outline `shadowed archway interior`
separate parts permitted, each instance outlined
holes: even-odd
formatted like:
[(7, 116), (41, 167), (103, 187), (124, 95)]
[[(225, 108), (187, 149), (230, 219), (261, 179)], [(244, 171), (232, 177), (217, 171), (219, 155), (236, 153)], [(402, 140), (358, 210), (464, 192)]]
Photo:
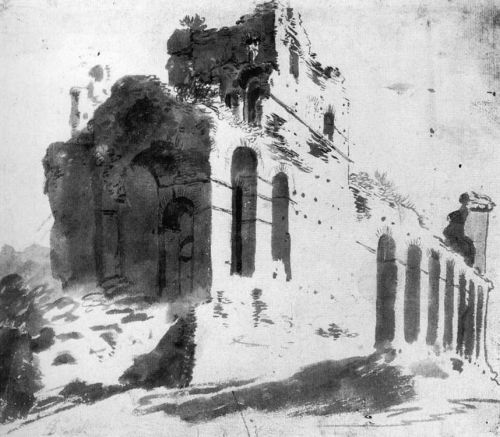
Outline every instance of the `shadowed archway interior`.
[(418, 338), (420, 327), (420, 305), (421, 283), (421, 264), (422, 252), (420, 248), (417, 244), (411, 244), (408, 249), (407, 258), (404, 305), (404, 333), (406, 342), (411, 343), (415, 342)]
[(291, 279), (291, 266), (290, 262), (291, 240), (289, 229), (289, 191), (288, 178), (285, 173), (281, 172), (274, 176), (272, 183), (272, 230), (271, 234), (272, 250), (272, 256), (273, 260), (283, 262), (286, 277), (287, 281)]
[(379, 239), (377, 251), (377, 288), (376, 311), (376, 320), (375, 347), (381, 347), (393, 341), (395, 333), (395, 312), (394, 307), (397, 288), (397, 267), (395, 254), (396, 248), (394, 239), (389, 234), (384, 234)]
[(191, 293), (193, 287), (194, 265), (193, 261), (194, 239), (194, 206), (192, 201), (184, 197), (180, 197), (172, 200), (164, 208), (161, 228), (160, 251), (159, 269), (160, 273), (159, 278), (161, 294), (169, 298), (174, 298)]
[(231, 274), (237, 274), (243, 276), (252, 276), (255, 269), (256, 227), (257, 189), (257, 156), (253, 149), (246, 147), (239, 147), (233, 152), (231, 171), (231, 179), (233, 191), (232, 198), (232, 238), (231, 236), (232, 247)]

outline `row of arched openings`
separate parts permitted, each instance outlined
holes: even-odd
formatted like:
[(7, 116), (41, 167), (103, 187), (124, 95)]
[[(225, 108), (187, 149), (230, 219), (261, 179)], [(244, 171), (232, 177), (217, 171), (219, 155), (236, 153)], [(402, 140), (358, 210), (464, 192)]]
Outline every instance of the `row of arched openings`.
[[(211, 228), (210, 217), (200, 210), (200, 196), (193, 192), (177, 193), (158, 209), (157, 183), (149, 170), (141, 166), (134, 166), (126, 180), (127, 197), (133, 207), (125, 208), (118, 214), (100, 216), (102, 232), (105, 237), (97, 247), (101, 270), (98, 275), (104, 280), (122, 275), (146, 293), (155, 290), (162, 296), (173, 299), (191, 294), (196, 287), (207, 288), (211, 282), (210, 232)], [(248, 147), (239, 147), (234, 151), (231, 169), (232, 199), (231, 262), (231, 275), (252, 276), (255, 270), (257, 203), (257, 156), (255, 151)], [(287, 280), (291, 279), (289, 220), (289, 191), (287, 174), (280, 172), (272, 179), (272, 220), (271, 245), (272, 259), (283, 262)]]
[[(377, 250), (377, 289), (375, 343), (376, 347), (387, 345), (395, 339), (395, 304), (398, 282), (398, 271), (395, 240), (388, 234), (384, 234), (379, 238)], [(480, 343), (483, 327), (484, 294), (482, 287), (478, 287), (476, 309), (476, 288), (473, 280), (469, 281), (468, 294), (465, 274), (459, 274), (456, 344), (457, 353), (471, 359), (474, 353), (478, 357), (480, 353)], [(412, 343), (418, 340), (420, 331), (421, 307), (421, 271), (422, 251), (418, 244), (410, 244), (407, 255), (404, 296), (404, 335), (406, 343)], [(428, 259), (428, 296), (426, 341), (427, 345), (435, 345), (438, 340), (439, 310), (439, 299), (441, 272), (440, 254), (436, 251), (431, 249)], [(454, 293), (455, 288), (454, 277), (454, 264), (451, 260), (446, 263), (446, 274), (444, 292), (444, 316), (443, 347), (451, 350), (453, 341)]]
[[(255, 151), (248, 147), (239, 147), (233, 152), (231, 170), (232, 200), (231, 261), (231, 274), (235, 274), (248, 277), (252, 276), (255, 270), (256, 234), (257, 208), (257, 168), (258, 160)], [(280, 172), (272, 179), (272, 216), (271, 249), (273, 260), (283, 261), (287, 281), (291, 279), (289, 219), (289, 193), (288, 178), (285, 173)]]

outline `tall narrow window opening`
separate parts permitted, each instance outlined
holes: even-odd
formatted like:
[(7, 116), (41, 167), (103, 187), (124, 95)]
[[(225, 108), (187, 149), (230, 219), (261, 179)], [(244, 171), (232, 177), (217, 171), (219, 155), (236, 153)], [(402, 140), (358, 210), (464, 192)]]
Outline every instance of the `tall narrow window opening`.
[(288, 178), (285, 173), (281, 172), (272, 179), (272, 234), (271, 238), (272, 242), (272, 256), (273, 260), (278, 260), (283, 262), (287, 281), (291, 279), (291, 270), (290, 259), (291, 241), (289, 231), (289, 193)]
[(418, 339), (420, 328), (420, 292), (421, 286), (420, 282), (421, 274), (421, 264), (422, 252), (420, 248), (417, 244), (411, 244), (408, 249), (405, 286), (404, 313), (404, 332), (406, 342), (412, 343)]
[(395, 313), (394, 308), (397, 286), (397, 267), (395, 255), (396, 247), (394, 239), (389, 234), (384, 234), (379, 239), (377, 251), (377, 289), (375, 347), (384, 347), (394, 339), (395, 331)]
[(232, 235), (231, 239), (232, 249), (231, 274), (237, 274), (243, 276), (252, 276), (255, 269), (256, 225), (257, 191), (257, 157), (255, 151), (247, 147), (238, 147), (233, 154), (231, 171), (232, 191)]
[(437, 334), (439, 319), (439, 293), (440, 271), (440, 254), (432, 249), (429, 258), (429, 284), (428, 307), (428, 317), (426, 343), (429, 345), (434, 345), (437, 339)]
[(446, 266), (446, 280), (445, 285), (444, 308), (444, 324), (443, 345), (445, 349), (450, 349), (452, 345), (453, 339), (453, 326), (454, 304), (454, 261), (447, 261)]

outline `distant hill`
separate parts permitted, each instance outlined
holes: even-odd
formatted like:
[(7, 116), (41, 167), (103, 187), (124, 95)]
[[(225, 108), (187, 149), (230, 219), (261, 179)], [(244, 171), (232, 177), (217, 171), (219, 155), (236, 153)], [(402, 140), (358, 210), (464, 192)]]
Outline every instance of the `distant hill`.
[(0, 251), (0, 278), (13, 273), (20, 275), (28, 284), (37, 285), (47, 282), (53, 282), (51, 271), (50, 262), (50, 249), (36, 244), (32, 244), (23, 251), (16, 251), (12, 246), (4, 245)]

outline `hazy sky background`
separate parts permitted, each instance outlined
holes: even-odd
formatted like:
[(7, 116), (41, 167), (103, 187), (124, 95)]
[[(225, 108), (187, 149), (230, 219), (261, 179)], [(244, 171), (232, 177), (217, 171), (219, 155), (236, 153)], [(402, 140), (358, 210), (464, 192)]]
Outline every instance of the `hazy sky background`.
[[(500, 41), (500, 10), (493, 1), (454, 1), (313, 0), (290, 2), (301, 14), (315, 51), (321, 63), (337, 66), (344, 74), (351, 103), (351, 153), (356, 163), (354, 170), (383, 171), (429, 215), (439, 230), (445, 226), (447, 213), (457, 208), (459, 193), (471, 189), (481, 190), (500, 202), (499, 158), (500, 120), (499, 101), (500, 85), (500, 56), (494, 52)], [(200, 0), (178, 1), (84, 0), (0, 0), (0, 79), (2, 86), (0, 113), (0, 244), (11, 244), (19, 250), (34, 242), (48, 245), (48, 224), (41, 226), (50, 215), (48, 200), (43, 194), (43, 174), (41, 160), (49, 143), (69, 139), (70, 86), (88, 84), (87, 70), (97, 63), (109, 64), (114, 78), (129, 74), (155, 74), (166, 81), (166, 40), (183, 16), (197, 13), (206, 17), (209, 28), (230, 25), (240, 16), (253, 10), (255, 2), (239, 0), (212, 1)], [(500, 257), (500, 227), (498, 212), (494, 211), (491, 220), (488, 269), (494, 278)]]

